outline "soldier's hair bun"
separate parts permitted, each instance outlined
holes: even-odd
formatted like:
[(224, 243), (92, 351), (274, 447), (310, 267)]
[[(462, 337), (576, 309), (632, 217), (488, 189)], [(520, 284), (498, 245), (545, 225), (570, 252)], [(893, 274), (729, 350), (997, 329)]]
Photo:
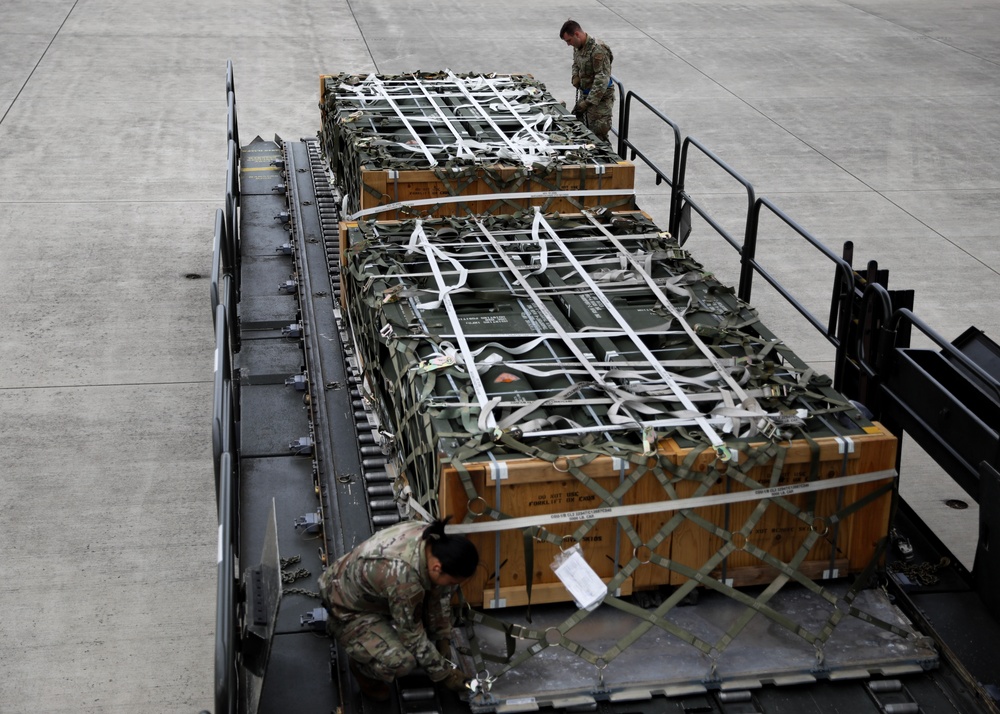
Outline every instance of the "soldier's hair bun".
[(422, 539), (426, 541), (437, 541), (448, 537), (445, 531), (445, 527), (452, 517), (450, 515), (442, 519), (438, 519), (430, 523), (423, 532)]
[(422, 534), (422, 539), (430, 544), (432, 554), (440, 560), (443, 572), (458, 578), (467, 578), (475, 572), (479, 561), (479, 554), (474, 544), (462, 535), (450, 535), (445, 532), (445, 527), (452, 517), (447, 515), (444, 519), (435, 520), (426, 527)]

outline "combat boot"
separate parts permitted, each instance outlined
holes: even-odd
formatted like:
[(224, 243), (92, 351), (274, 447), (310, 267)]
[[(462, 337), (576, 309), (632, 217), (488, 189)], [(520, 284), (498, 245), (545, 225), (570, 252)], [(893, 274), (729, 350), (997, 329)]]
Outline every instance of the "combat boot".
[(349, 661), (349, 669), (357, 681), (364, 696), (374, 701), (381, 702), (388, 701), (390, 694), (390, 689), (388, 684), (382, 681), (367, 676), (361, 673), (353, 659)]

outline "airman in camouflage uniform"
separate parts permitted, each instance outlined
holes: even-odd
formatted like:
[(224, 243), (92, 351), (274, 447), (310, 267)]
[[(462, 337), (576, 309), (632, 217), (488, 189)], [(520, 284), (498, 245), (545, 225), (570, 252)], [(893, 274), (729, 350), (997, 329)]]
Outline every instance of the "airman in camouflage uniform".
[[(320, 595), (330, 616), (327, 623), (328, 633), (338, 641), (350, 657), (352, 671), (367, 695), (380, 699), (389, 697), (387, 683), (421, 665), (433, 681), (440, 682), (453, 689), (464, 688), (465, 677), (442, 653), (450, 653), (451, 620), (450, 601), (456, 585), (464, 580), (442, 572), (441, 561), (433, 556), (425, 531), (429, 524), (421, 522), (405, 522), (379, 532), (339, 559), (319, 577)], [(439, 521), (442, 538), (444, 524)]]
[(572, 84), (578, 91), (578, 100), (573, 111), (600, 139), (607, 141), (611, 127), (614, 99), (614, 89), (611, 79), (613, 53), (605, 43), (589, 35), (574, 20), (569, 20), (561, 27), (560, 38), (574, 48), (572, 72)]

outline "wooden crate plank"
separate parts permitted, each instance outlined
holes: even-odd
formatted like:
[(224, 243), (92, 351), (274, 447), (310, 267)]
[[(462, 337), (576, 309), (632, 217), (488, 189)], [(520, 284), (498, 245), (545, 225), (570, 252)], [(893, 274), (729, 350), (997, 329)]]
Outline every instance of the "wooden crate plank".
[[(766, 565), (748, 566), (730, 569), (724, 574), (720, 569), (711, 573), (712, 577), (724, 582), (732, 587), (747, 587), (768, 584), (774, 581), (781, 573), (778, 569)], [(820, 561), (804, 561), (797, 570), (810, 579), (815, 581), (830, 579), (830, 561), (825, 559)], [(849, 561), (845, 559), (836, 559), (833, 564), (834, 570), (841, 574), (846, 573)]]
[[(366, 215), (367, 220), (392, 221), (415, 215), (443, 217), (459, 215), (488, 213), (508, 214), (534, 206), (544, 207), (545, 212), (576, 213), (581, 205), (591, 208), (610, 204), (616, 210), (635, 210), (634, 197), (607, 194), (574, 198), (550, 196), (553, 191), (609, 191), (633, 188), (634, 165), (625, 160), (614, 164), (565, 166), (559, 172), (538, 170), (524, 176), (524, 168), (495, 166), (482, 169), (478, 177), (456, 174), (446, 183), (432, 170), (390, 170), (371, 167), (361, 167), (360, 208), (364, 211), (400, 202), (428, 200), (456, 196), (469, 197), (468, 201), (443, 203), (439, 205), (416, 206), (408, 209), (394, 208)], [(535, 195), (519, 198), (505, 198), (503, 194), (530, 193)], [(481, 174), (487, 170), (496, 177), (488, 180)], [(475, 201), (476, 196), (490, 197)]]
[[(528, 605), (529, 601), (525, 587), (499, 587), (499, 604), (496, 599), (497, 591), (491, 586), (486, 589), (482, 596), (482, 604), (473, 603), (470, 599), (470, 604), (480, 606), (484, 609), (498, 609)], [(572, 597), (561, 582), (533, 584), (530, 604), (540, 604), (572, 601)], [(617, 596), (624, 597), (633, 594), (631, 578), (624, 581), (617, 592)], [(463, 584), (463, 594), (469, 599)], [(603, 578), (605, 583), (610, 582), (611, 578)]]
[[(863, 571), (875, 553), (875, 544), (886, 532), (892, 492), (886, 492), (830, 529), (824, 521), (844, 507), (890, 483), (890, 479), (787, 497), (789, 502), (821, 519), (804, 521), (771, 501), (744, 540), (783, 562), (792, 562), (814, 527), (822, 535), (809, 550), (798, 570), (811, 578), (822, 577), (825, 571), (836, 570), (840, 576)], [(604, 505), (599, 496), (572, 475), (559, 472), (548, 462), (537, 459), (512, 459), (502, 469), (482, 463), (466, 464), (472, 484), (483, 503), (469, 502), (457, 471), (451, 467), (442, 472), (439, 507), (460, 522), (469, 509), (481, 513), (484, 503), (514, 517), (582, 510)], [(500, 562), (499, 580), (502, 588), (524, 588), (524, 542), (521, 530), (472, 535), (485, 563), (465, 592), (471, 602), (486, 594)], [(891, 469), (895, 456), (895, 438), (885, 430), (856, 438), (855, 452), (846, 456), (847, 470), (834, 438), (817, 439), (821, 456), (820, 479)], [(724, 544), (724, 539), (687, 517), (654, 548), (655, 554), (695, 570), (701, 570)], [(641, 562), (651, 559), (645, 544), (636, 550), (614, 519), (606, 519), (591, 529), (581, 541), (587, 560), (603, 578), (614, 572), (616, 552), (620, 568), (635, 555)], [(764, 583), (778, 571), (744, 548), (736, 550), (712, 573), (743, 585)], [(713, 526), (739, 531), (761, 501), (693, 508), (690, 512)], [(806, 482), (810, 474), (809, 447), (805, 441), (791, 443), (778, 484), (786, 485)], [(633, 573), (633, 586), (639, 590), (685, 583), (687, 576), (648, 562)], [(621, 497), (622, 506), (669, 500), (669, 496), (651, 472), (647, 472)], [(621, 462), (602, 455), (580, 468), (609, 492), (619, 485)], [(649, 543), (679, 511), (633, 516), (628, 519), (643, 544)], [(543, 585), (557, 580), (547, 565), (556, 554), (556, 546), (539, 541), (534, 548), (534, 584)], [(749, 490), (733, 478), (727, 478), (709, 489), (706, 495)], [(699, 484), (693, 479), (681, 480), (673, 485), (678, 499), (694, 497)], [(661, 442), (660, 451), (680, 463), (690, 450), (680, 448), (670, 439)], [(772, 462), (750, 469), (749, 478), (769, 485)], [(579, 527), (579, 522), (552, 525), (549, 532), (566, 537)], [(714, 458), (714, 451), (697, 458), (695, 467), (704, 470)], [(625, 473), (631, 473), (635, 465), (629, 463)]]
[[(546, 461), (522, 460), (528, 462), (513, 468), (514, 478), (497, 481), (487, 476), (488, 469), (471, 468), (469, 478), (479, 498), (470, 503), (457, 471), (453, 469), (446, 470), (441, 477), (438, 503), (441, 515), (450, 515), (460, 523), (469, 511), (482, 512), (484, 504), (514, 517), (530, 516), (594, 508), (601, 503), (599, 495), (571, 475), (555, 471)], [(502, 587), (524, 589), (526, 564), (524, 535), (519, 529), (473, 534), (469, 537), (480, 552), (481, 568), (463, 587), (466, 598), (477, 603), (488, 588), (485, 583), (497, 576)], [(615, 572), (616, 523), (610, 520), (602, 520), (590, 527), (579, 522), (548, 525), (547, 531), (557, 537), (567, 537), (566, 545), (576, 542), (569, 537), (582, 529), (586, 529), (579, 541), (586, 559), (601, 577), (610, 578)], [(547, 541), (535, 541), (533, 545), (533, 584), (540, 585), (559, 581), (549, 566), (560, 548)], [(618, 485), (619, 477), (616, 473), (594, 478), (601, 487), (611, 491)], [(632, 547), (622, 544), (629, 555)], [(534, 477), (525, 477), (529, 469)]]

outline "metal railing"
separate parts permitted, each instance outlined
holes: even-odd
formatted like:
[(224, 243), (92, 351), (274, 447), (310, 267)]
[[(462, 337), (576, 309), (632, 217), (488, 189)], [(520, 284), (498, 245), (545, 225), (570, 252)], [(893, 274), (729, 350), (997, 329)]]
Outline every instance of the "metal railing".
[(238, 645), (237, 597), (239, 592), (236, 568), (238, 548), (239, 434), (240, 405), (238, 380), (234, 378), (233, 353), (239, 350), (239, 332), (236, 315), (240, 277), (239, 204), (239, 148), (232, 61), (227, 63), (228, 149), (224, 208), (216, 210), (212, 274), (210, 296), (215, 332), (215, 355), (213, 393), (213, 456), (219, 525), (215, 659), (215, 714), (236, 714), (238, 698), (237, 649)]
[(892, 316), (892, 302), (888, 289), (877, 283), (868, 283), (860, 297), (859, 324), (867, 329), (858, 329), (856, 349), (852, 352), (857, 355), (857, 365), (862, 375), (868, 379), (875, 379), (878, 375), (877, 365), (886, 346), (883, 328), (887, 326)]
[[(834, 387), (841, 388), (848, 347), (847, 339), (855, 294), (853, 269), (849, 264), (789, 217), (767, 198), (758, 196), (752, 184), (737, 171), (694, 137), (683, 137), (677, 123), (633, 91), (628, 90), (615, 79), (621, 103), (618, 114), (619, 125), (616, 132), (618, 153), (623, 157), (638, 158), (653, 171), (657, 185), (664, 181), (671, 187), (669, 231), (683, 242), (680, 227), (683, 212), (689, 209), (694, 211), (739, 254), (740, 268), (737, 296), (748, 304), (751, 300), (754, 277), (757, 273), (836, 349)], [(825, 323), (792, 294), (758, 259), (758, 240), (762, 215), (774, 215), (833, 264), (836, 276), (836, 288), (831, 305), (830, 318)], [(746, 196), (746, 208), (741, 237), (727, 230), (687, 188), (694, 156), (704, 157), (739, 184)], [(646, 108), (656, 117), (670, 127), (674, 137), (673, 163), (669, 171), (655, 163), (632, 139), (633, 109), (637, 104)]]
[[(210, 297), (214, 325), (217, 307), (221, 304), (232, 306), (237, 304), (235, 268), (231, 252), (234, 248), (230, 240), (225, 213), (222, 209), (217, 209), (216, 215), (213, 251), (213, 262), (210, 286)], [(238, 332), (234, 335), (231, 331), (230, 338), (234, 347), (234, 351), (238, 351), (239, 347)]]
[[(623, 85), (619, 85), (622, 97), (619, 113), (618, 154), (624, 158), (628, 155), (632, 161), (639, 159), (655, 174), (655, 184), (659, 185), (664, 181), (671, 187), (669, 211), (669, 230), (676, 236), (680, 215), (680, 203), (676, 200), (681, 151), (681, 133), (679, 127), (660, 110), (632, 91), (625, 92)], [(658, 165), (632, 141), (630, 134), (633, 106), (636, 102), (648, 109), (652, 114), (670, 127), (673, 135), (673, 149), (671, 166), (669, 173)]]
[[(684, 202), (694, 210), (721, 236), (735, 249), (742, 254), (746, 251), (746, 244), (749, 239), (756, 195), (753, 186), (733, 168), (693, 137), (688, 136), (684, 139), (681, 150), (677, 182), (674, 189), (677, 195), (673, 201), (677, 203)], [(734, 237), (718, 222), (687, 192), (686, 187), (690, 148), (695, 148), (735, 180), (742, 185), (747, 194), (747, 210), (742, 243)], [(741, 278), (740, 295), (744, 291)]]
[[(883, 418), (889, 425), (912, 436), (970, 497), (980, 503), (979, 469), (983, 461), (995, 466), (1000, 452), (1000, 431), (996, 422), (1000, 398), (1000, 382), (906, 308), (895, 311), (884, 330), (883, 347), (876, 370), (883, 378), (880, 391), (883, 401)], [(941, 350), (909, 349), (892, 344), (896, 334), (908, 328), (915, 328)]]
[(228, 111), (227, 122), (227, 142), (234, 142), (237, 149), (237, 159), (241, 149), (239, 139), (235, 95), (235, 91), (234, 68), (231, 60), (227, 60), (226, 85)]
[[(754, 202), (748, 222), (747, 233), (741, 253), (741, 273), (739, 291), (739, 297), (749, 303), (751, 298), (753, 275), (759, 274), (837, 350), (834, 371), (834, 389), (841, 389), (848, 347), (848, 335), (855, 296), (853, 269), (850, 264), (809, 233), (766, 198), (761, 197)], [(756, 260), (757, 242), (762, 208), (765, 208), (782, 221), (835, 266), (837, 292), (833, 297), (829, 322), (825, 324), (796, 298), (767, 270)]]
[(219, 524), (215, 682), (216, 714), (234, 712), (237, 699), (237, 680), (235, 668), (236, 636), (237, 631), (236, 608), (237, 581), (236, 564), (238, 548), (238, 506), (237, 497), (239, 480), (238, 425), (238, 385), (234, 378), (230, 334), (231, 306), (223, 302), (215, 307), (215, 330), (216, 340), (213, 397), (213, 453), (215, 469), (215, 481)]
[[(1000, 382), (972, 360), (908, 309), (900, 309), (894, 313), (888, 327), (889, 333), (898, 332), (904, 323), (916, 328), (928, 338), (950, 358), (958, 362), (963, 367), (973, 373), (991, 393), (996, 402), (1000, 404)], [(883, 370), (886, 365), (882, 365)]]

